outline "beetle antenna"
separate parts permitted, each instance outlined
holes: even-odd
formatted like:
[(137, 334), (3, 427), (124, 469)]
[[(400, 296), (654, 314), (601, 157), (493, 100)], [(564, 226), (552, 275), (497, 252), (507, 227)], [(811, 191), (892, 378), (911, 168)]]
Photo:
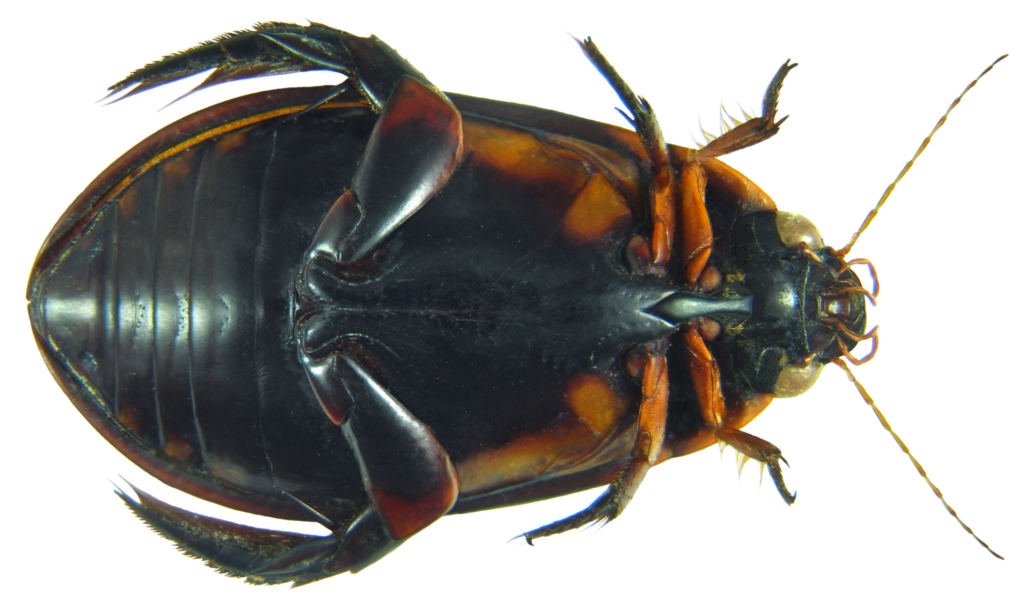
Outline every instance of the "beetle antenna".
[(909, 458), (921, 476), (927, 483), (936, 497), (940, 500), (947, 511), (961, 526), (971, 536), (992, 555), (1001, 560), (1005, 559), (993, 550), (982, 540), (961, 519), (956, 512), (947, 502), (941, 492), (930, 479), (922, 466), (912, 454), (906, 445), (890, 426), (882, 413), (866, 390), (853, 375), (848, 365), (840, 358), (835, 358), (830, 361), (838, 365), (845, 371), (848, 378), (856, 387), (862, 398), (872, 409), (881, 424), (890, 434), (900, 448)]
[(845, 258), (861, 235), (871, 223), (893, 191), (896, 185), (908, 172), (916, 160), (928, 145), (935, 134), (942, 126), (951, 112), (960, 102), (964, 95), (977, 84), (979, 80), (997, 64), (1009, 55), (1004, 54), (993, 62), (974, 79), (952, 103), (944, 114), (921, 144), (913, 156), (906, 164), (894, 181), (887, 187), (878, 203), (868, 214), (857, 231), (853, 235), (848, 244), (836, 252), (835, 256), (841, 260)]

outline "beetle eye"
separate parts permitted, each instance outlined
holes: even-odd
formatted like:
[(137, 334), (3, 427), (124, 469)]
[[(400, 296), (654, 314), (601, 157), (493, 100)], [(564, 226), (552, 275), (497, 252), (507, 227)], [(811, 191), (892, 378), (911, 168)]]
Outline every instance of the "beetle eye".
[(790, 398), (802, 394), (811, 388), (820, 376), (824, 368), (822, 363), (814, 358), (805, 363), (801, 362), (785, 364), (777, 379), (774, 391), (775, 398)]
[(807, 245), (810, 249), (816, 251), (825, 248), (825, 243), (817, 227), (807, 218), (799, 214), (788, 212), (776, 212), (776, 226), (781, 240), (785, 246), (792, 248), (796, 247), (803, 243)]

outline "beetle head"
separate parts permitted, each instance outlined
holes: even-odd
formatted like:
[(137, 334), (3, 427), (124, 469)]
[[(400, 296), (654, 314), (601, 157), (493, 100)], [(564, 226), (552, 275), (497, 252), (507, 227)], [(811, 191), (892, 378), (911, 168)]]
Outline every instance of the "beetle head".
[(865, 339), (866, 317), (865, 299), (870, 297), (857, 276), (824, 242), (816, 227), (805, 217), (788, 212), (761, 211), (737, 217), (733, 226), (732, 239), (736, 274), (753, 296), (752, 313), (736, 333), (733, 368), (755, 392), (773, 392), (778, 398), (795, 396), (811, 388), (827, 361), (849, 354), (859, 340)]

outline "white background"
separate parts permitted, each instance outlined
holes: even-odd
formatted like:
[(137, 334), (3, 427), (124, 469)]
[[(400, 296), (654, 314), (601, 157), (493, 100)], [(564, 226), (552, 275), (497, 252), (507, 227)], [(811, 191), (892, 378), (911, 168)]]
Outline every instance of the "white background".
[[(1022, 134), (1020, 114), (1024, 66), (1020, 11), (1009, 2), (804, 4), (729, 2), (507, 2), (483, 9), (468, 3), (288, 2), (250, 1), (228, 8), (217, 2), (86, 3), (80, 8), (18, 9), (6, 19), (3, 150), (3, 358), (4, 418), (0, 438), (4, 475), (0, 564), (6, 609), (95, 602), (116, 609), (388, 609), (745, 608), (1021, 608), (1024, 553), (1020, 452), (1022, 435), (1020, 281)], [(699, 125), (715, 126), (719, 102), (756, 108), (773, 71), (788, 57), (801, 64), (787, 79), (780, 112), (792, 116), (776, 139), (725, 158), (771, 194), (780, 207), (815, 220), (828, 242), (841, 247), (957, 93), (1000, 53), (1012, 54), (967, 96), (853, 253), (873, 260), (882, 278), (882, 295), (869, 319), (882, 326), (880, 354), (856, 372), (963, 519), (1008, 560), (993, 560), (950, 518), (835, 367), (805, 397), (777, 402), (747, 430), (780, 445), (793, 468), (786, 473), (800, 500), (788, 508), (751, 464), (739, 484), (731, 454), (710, 450), (653, 469), (626, 514), (608, 527), (543, 540), (531, 549), (509, 538), (585, 507), (594, 492), (518, 508), (445, 518), (369, 569), (295, 590), (246, 586), (184, 557), (127, 513), (105, 479), (122, 476), (171, 503), (189, 502), (142, 474), (93, 432), (53, 383), (32, 343), (22, 292), (35, 251), (61, 212), (97, 173), (135, 143), (172, 120), (240, 92), (297, 83), (284, 77), (209, 90), (157, 112), (188, 86), (171, 86), (107, 108), (94, 104), (108, 86), (150, 60), (259, 20), (309, 20), (385, 39), (442, 89), (541, 106), (621, 125), (613, 94), (566, 34), (591, 35), (633, 88), (652, 102), (668, 140), (688, 146)], [(338, 82), (329, 74), (311, 77), (315, 83)]]

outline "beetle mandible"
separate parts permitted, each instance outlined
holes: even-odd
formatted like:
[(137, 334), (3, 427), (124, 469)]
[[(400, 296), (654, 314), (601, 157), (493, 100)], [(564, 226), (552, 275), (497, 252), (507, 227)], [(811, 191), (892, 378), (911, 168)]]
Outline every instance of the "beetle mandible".
[(717, 158), (773, 137), (785, 119), (775, 116), (783, 81), (796, 64), (784, 62), (767, 87), (761, 111), (695, 150), (667, 145), (650, 104), (634, 93), (589, 38), (579, 46), (623, 102), (634, 132), (540, 109), (443, 93), (385, 43), (322, 26), (266, 23), (175, 54), (137, 71), (110, 90), (131, 95), (213, 68), (201, 87), (259, 75), (329, 69), (348, 77), (340, 86), (264, 92), (224, 103), (181, 120), (139, 144), (99, 176), (62, 216), (41, 249), (29, 282), (30, 317), (39, 346), (55, 378), (90, 423), (124, 454), (167, 484), (229, 507), (267, 516), (320, 522), (334, 533), (324, 537), (267, 531), (208, 518), (170, 506), (142, 492), (121, 497), (150, 526), (216, 568), (256, 583), (305, 583), (368, 566), (443, 515), (522, 503), (600, 486), (607, 489), (588, 509), (522, 535), (527, 542), (619, 516), (652, 466), (721, 442), (764, 464), (784, 501), (795, 501), (783, 480), (780, 449), (741, 430), (777, 397), (795, 396), (813, 385), (824, 364), (848, 358), (858, 342), (878, 336), (867, 328), (865, 304), (877, 294), (862, 286), (844, 249), (831, 249), (805, 217), (778, 211), (769, 195)]

